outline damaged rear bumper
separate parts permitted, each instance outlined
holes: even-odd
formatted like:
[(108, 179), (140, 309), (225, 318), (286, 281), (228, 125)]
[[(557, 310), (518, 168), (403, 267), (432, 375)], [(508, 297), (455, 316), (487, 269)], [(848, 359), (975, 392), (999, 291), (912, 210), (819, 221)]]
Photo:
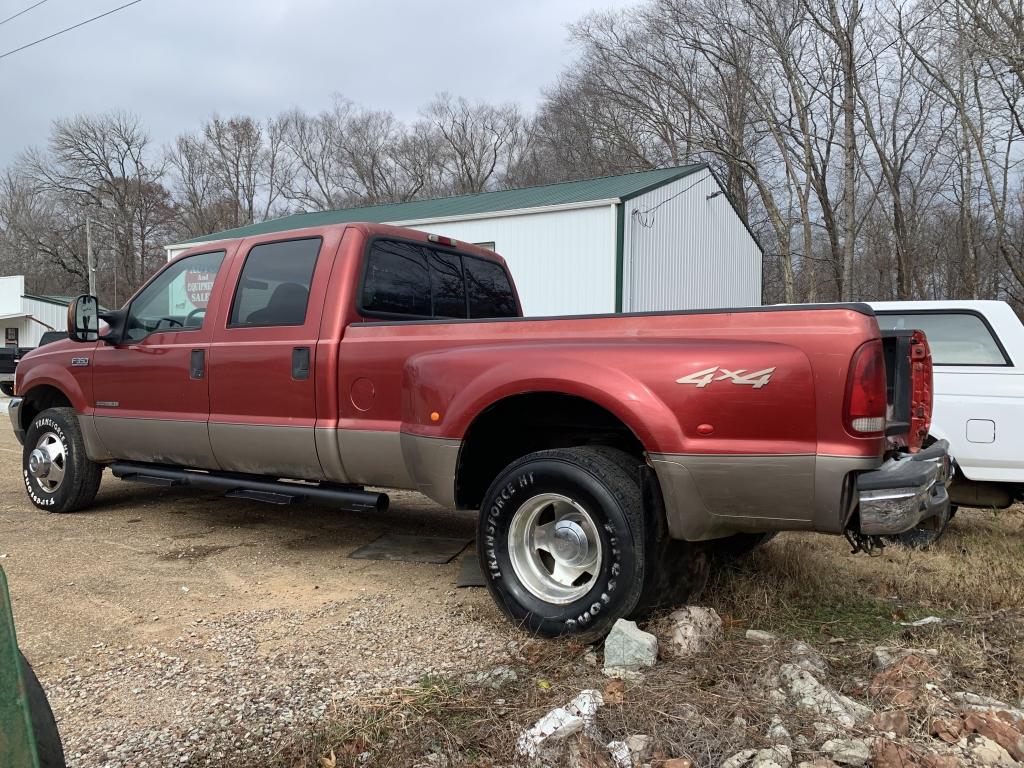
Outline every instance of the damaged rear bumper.
[(857, 479), (860, 532), (869, 535), (892, 535), (902, 533), (935, 516), (947, 514), (951, 503), (946, 489), (952, 473), (947, 441), (941, 440), (920, 452), (888, 460), (877, 470), (860, 474)]

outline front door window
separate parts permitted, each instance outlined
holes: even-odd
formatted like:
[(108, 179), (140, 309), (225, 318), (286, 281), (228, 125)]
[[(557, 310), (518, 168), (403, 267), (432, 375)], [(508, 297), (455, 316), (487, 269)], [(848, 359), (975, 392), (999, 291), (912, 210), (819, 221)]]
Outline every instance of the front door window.
[(203, 327), (206, 310), (213, 284), (225, 256), (224, 250), (191, 256), (174, 262), (156, 277), (135, 299), (130, 306), (125, 329), (125, 341), (130, 343), (139, 341), (155, 332), (199, 330)]

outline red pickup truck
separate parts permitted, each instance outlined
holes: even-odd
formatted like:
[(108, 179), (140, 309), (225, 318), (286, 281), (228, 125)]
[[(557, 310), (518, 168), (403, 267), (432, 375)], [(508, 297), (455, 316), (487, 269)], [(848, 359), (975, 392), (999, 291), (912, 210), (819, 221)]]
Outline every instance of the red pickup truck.
[(9, 417), (24, 448), (24, 482), (31, 500), (43, 510), (69, 513), (93, 502), (104, 466), (124, 480), (222, 490), (230, 496), (283, 504), (307, 499), (362, 510), (383, 509), (388, 497), (367, 487), (414, 488), (444, 506), (479, 511), (477, 549), (491, 592), (511, 619), (542, 635), (600, 635), (616, 619), (687, 598), (706, 579), (711, 540), (729, 547), (752, 545), (774, 530), (809, 530), (848, 535), (858, 545), (948, 516), (946, 444), (924, 447), (931, 411), (931, 369), (927, 341), (916, 331), (881, 334), (871, 309), (862, 303), (576, 317), (525, 318), (504, 260), (488, 250), (415, 231), (375, 224), (347, 224), (217, 242), (185, 253), (162, 269), (120, 311), (101, 313), (93, 296), (78, 297), (69, 310), (69, 339), (32, 352), (20, 363)]

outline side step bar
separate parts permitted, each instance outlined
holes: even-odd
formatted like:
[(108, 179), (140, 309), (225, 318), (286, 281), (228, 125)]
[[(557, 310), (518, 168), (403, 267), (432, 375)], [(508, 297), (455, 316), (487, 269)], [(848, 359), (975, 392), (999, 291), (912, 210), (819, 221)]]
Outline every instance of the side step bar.
[(122, 480), (166, 487), (187, 486), (211, 490), (223, 491), (228, 496), (278, 504), (287, 504), (310, 501), (334, 505), (350, 511), (384, 511), (390, 505), (387, 494), (362, 490), (357, 488), (331, 485), (267, 480), (259, 476), (230, 473), (220, 473), (119, 461), (111, 464), (110, 468), (114, 476)]

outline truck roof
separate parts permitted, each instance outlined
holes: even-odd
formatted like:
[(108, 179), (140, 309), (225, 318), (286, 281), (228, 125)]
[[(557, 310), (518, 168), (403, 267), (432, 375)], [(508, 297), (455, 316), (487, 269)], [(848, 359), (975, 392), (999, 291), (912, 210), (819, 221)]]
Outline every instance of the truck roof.
[[(356, 228), (361, 230), (368, 238), (378, 236), (412, 240), (436, 247), (450, 247), (462, 253), (468, 253), (480, 258), (498, 263), (507, 268), (506, 262), (498, 253), (471, 243), (450, 238), (443, 234), (372, 222), (349, 222), (351, 223), (332, 224), (225, 239), (198, 244), (194, 247), (177, 255), (174, 260), (199, 253), (222, 250), (229, 244), (246, 242), (259, 243), (275, 242), (318, 236), (324, 232)], [(451, 245), (445, 242), (432, 241), (431, 237), (439, 237), (451, 241)]]

